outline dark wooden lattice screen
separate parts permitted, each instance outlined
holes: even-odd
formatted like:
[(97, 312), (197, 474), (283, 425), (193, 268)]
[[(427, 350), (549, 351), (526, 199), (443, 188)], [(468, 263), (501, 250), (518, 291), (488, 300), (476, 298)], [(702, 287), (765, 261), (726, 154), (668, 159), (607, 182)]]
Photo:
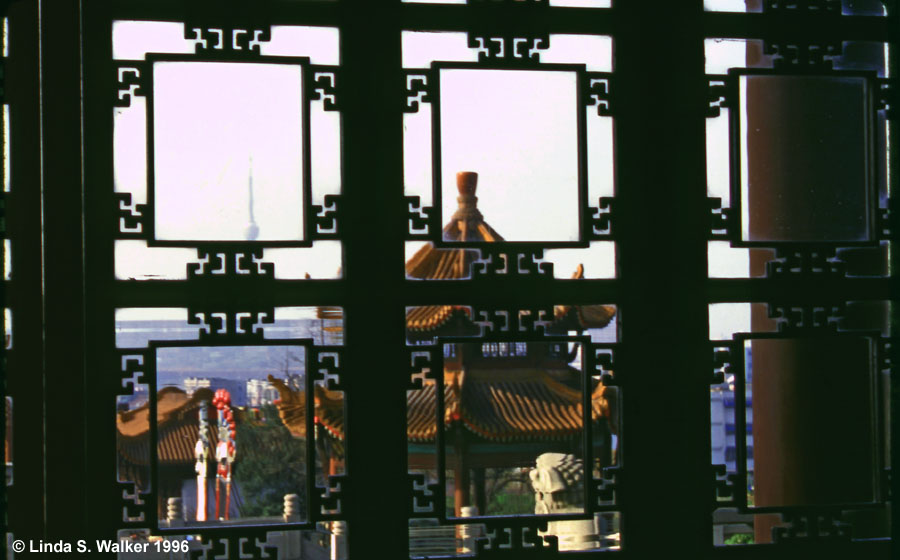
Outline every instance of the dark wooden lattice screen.
[[(891, 46), (887, 74), (861, 68), (874, 127), (895, 123), (900, 15), (895, 1), (864, 7), (833, 1), (747, 3), (752, 13), (705, 12), (701, 0), (658, 2), (615, 0), (611, 9), (555, 7), (539, 1), (475, 1), (459, 5), (401, 3), (397, 1), (83, 1), (3, 3), (9, 22), (9, 56), (4, 59), (3, 94), (10, 111), (12, 189), (5, 196), (5, 234), (12, 242), (13, 276), (5, 282), (5, 306), (13, 311), (13, 347), (6, 352), (5, 393), (14, 399), (14, 484), (6, 489), (8, 532), (21, 539), (114, 539), (118, 531), (147, 527), (156, 515), (116, 481), (115, 397), (137, 369), (125, 365), (115, 340), (117, 309), (180, 307), (195, 311), (216, 331), (213, 314), (222, 316), (220, 345), (253, 343), (241, 328), (280, 307), (341, 307), (344, 345), (337, 354), (316, 362), (346, 395), (346, 471), (316, 498), (318, 520), (342, 519), (348, 522), (350, 557), (406, 558), (415, 480), (408, 474), (406, 392), (424, 363), (411, 360), (404, 315), (411, 306), (468, 305), (493, 328), (483, 339), (494, 342), (541, 341), (534, 317), (554, 315), (554, 306), (616, 305), (618, 335), (611, 364), (622, 398), (620, 464), (587, 494), (613, 491), (622, 520), (622, 550), (572, 556), (683, 557), (889, 557), (888, 539), (853, 540), (841, 524), (842, 503), (765, 510), (784, 514), (783, 542), (769, 546), (713, 548), (713, 512), (742, 479), (724, 479), (710, 462), (710, 386), (716, 373), (741, 373), (738, 342), (709, 340), (709, 305), (721, 303), (765, 303), (782, 336), (816, 336), (852, 302), (889, 302), (891, 324), (897, 325), (896, 248), (857, 260), (841, 250), (861, 245), (884, 248), (898, 233), (895, 199), (870, 184), (865, 244), (829, 238), (760, 243), (750, 261), (758, 274), (743, 278), (709, 278), (708, 241), (743, 242), (739, 210), (707, 196), (706, 119), (741, 106), (740, 72), (708, 74), (704, 65), (704, 39), (729, 38), (761, 42), (775, 72), (827, 77), (839, 71), (827, 63), (853, 40)], [(112, 59), (112, 22), (130, 20), (183, 22), (211, 43), (217, 30), (244, 30), (264, 42), (273, 25), (332, 26), (341, 34), (339, 66), (301, 61), (312, 98), (341, 114), (341, 192), (316, 207), (306, 198), (304, 241), (339, 239), (343, 258), (338, 279), (283, 279), (271, 271), (256, 246), (230, 241), (188, 244), (202, 263), (185, 279), (133, 281), (116, 279), (115, 244), (142, 220), (114, 188), (113, 107), (151, 91), (145, 65), (122, 72), (126, 64)], [(442, 242), (436, 210), (404, 192), (403, 115), (412, 112), (411, 97), (426, 105), (432, 73), (419, 80), (402, 63), (402, 31), (464, 31), (495, 69), (529, 69), (552, 34), (609, 35), (613, 45), (613, 72), (581, 72), (581, 102), (614, 119), (615, 196), (591, 201), (579, 184), (580, 247), (597, 240), (616, 243), (615, 278), (557, 278), (539, 261), (549, 242), (470, 244), (484, 257), (467, 280), (422, 281), (406, 277), (404, 247), (409, 239)], [(202, 531), (215, 543), (204, 555), (266, 557), (265, 528)], [(509, 529), (511, 550), (497, 546), (481, 553), (486, 558), (558, 557), (551, 548), (528, 548), (538, 523), (526, 517), (492, 522), (495, 530)], [(861, 322), (872, 342), (874, 371), (887, 373), (898, 357), (896, 341)], [(219, 61), (259, 61), (243, 39), (189, 54)], [(898, 185), (896, 148), (870, 166), (884, 184)], [(895, 486), (879, 458), (873, 504), (882, 508)], [(496, 332), (522, 310), (530, 311), (517, 337)], [(880, 426), (878, 448), (896, 450), (896, 429)], [(852, 274), (867, 258), (876, 258), (875, 273)], [(123, 522), (123, 507), (145, 518)], [(888, 407), (899, 401), (893, 380)], [(886, 153), (875, 140), (871, 153)], [(848, 375), (846, 383), (867, 383)]]

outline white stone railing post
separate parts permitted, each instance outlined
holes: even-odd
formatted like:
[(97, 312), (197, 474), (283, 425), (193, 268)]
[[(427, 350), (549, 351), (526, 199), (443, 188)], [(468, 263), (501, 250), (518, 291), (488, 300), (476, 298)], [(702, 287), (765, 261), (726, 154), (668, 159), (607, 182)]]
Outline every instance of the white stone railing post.
[(300, 499), (298, 494), (286, 494), (284, 497), (284, 507), (283, 516), (284, 522), (294, 522), (299, 521), (300, 515)]
[[(470, 554), (475, 552), (475, 541), (477, 537), (481, 536), (481, 526), (476, 524), (465, 524), (459, 526), (460, 530), (461, 544), (461, 553), (466, 554)], [(477, 517), (479, 513), (476, 506), (463, 506), (461, 509), (461, 517)]]
[(167, 499), (167, 523), (169, 527), (182, 526), (184, 525), (184, 514), (182, 498), (178, 497), (171, 497)]
[[(301, 531), (297, 530), (285, 530), (283, 533), (282, 545), (279, 549), (279, 560), (297, 560), (302, 558), (302, 544)], [(284, 497), (284, 504), (283, 519), (285, 523), (296, 522), (300, 521), (300, 497), (296, 494), (286, 494)]]
[(346, 535), (347, 525), (345, 521), (333, 521), (331, 525), (331, 560), (346, 560), (347, 556), (347, 539)]

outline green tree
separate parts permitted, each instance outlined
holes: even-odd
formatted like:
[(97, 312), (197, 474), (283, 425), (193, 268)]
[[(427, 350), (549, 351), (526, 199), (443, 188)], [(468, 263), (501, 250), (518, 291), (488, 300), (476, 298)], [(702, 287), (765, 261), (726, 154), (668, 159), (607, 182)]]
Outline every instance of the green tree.
[(486, 515), (508, 515), (533, 514), (535, 509), (535, 494), (527, 472), (520, 469), (488, 468), (486, 472)]
[(233, 476), (240, 490), (243, 501), (242, 515), (246, 517), (267, 516), (277, 516), (283, 513), (285, 494), (297, 494), (300, 498), (301, 512), (306, 508), (306, 494), (305, 441), (293, 437), (279, 419), (277, 409), (272, 405), (266, 405), (260, 408), (261, 419), (249, 419), (238, 424), (236, 432), (236, 453)]
[(749, 533), (737, 533), (732, 535), (724, 541), (724, 545), (749, 544), (754, 544), (754, 536)]

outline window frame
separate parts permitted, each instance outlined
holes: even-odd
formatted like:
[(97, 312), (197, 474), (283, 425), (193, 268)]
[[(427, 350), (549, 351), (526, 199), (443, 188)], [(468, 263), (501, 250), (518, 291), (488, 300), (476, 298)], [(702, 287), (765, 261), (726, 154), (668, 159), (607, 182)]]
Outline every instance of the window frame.
[[(742, 553), (712, 547), (711, 503), (715, 480), (710, 458), (708, 304), (781, 299), (801, 304), (897, 299), (888, 278), (830, 278), (812, 283), (803, 279), (711, 279), (706, 276), (710, 217), (705, 185), (705, 121), (708, 91), (703, 56), (705, 37), (839, 39), (863, 37), (899, 45), (900, 12), (884, 18), (813, 13), (724, 14), (703, 12), (703, 1), (656, 3), (652, 14), (641, 3), (618, 0), (612, 9), (550, 8), (536, 3), (474, 2), (470, 5), (422, 5), (352, 0), (300, 3), (274, 0), (241, 17), (340, 27), (344, 118), (342, 236), (345, 250), (343, 279), (324, 281), (274, 281), (269, 291), (247, 297), (253, 305), (342, 305), (345, 313), (348, 467), (350, 481), (345, 502), (351, 554), (379, 542), (385, 557), (406, 557), (405, 535), (412, 490), (406, 467), (405, 415), (406, 359), (404, 316), (406, 306), (448, 302), (511, 309), (526, 305), (613, 303), (620, 308), (621, 349), (616, 361), (623, 393), (622, 502), (624, 555), (646, 558), (677, 545), (687, 556), (789, 556), (787, 547), (753, 547)], [(114, 312), (117, 307), (228, 306), (234, 286), (224, 284), (199, 291), (176, 281), (133, 283), (114, 280), (113, 235), (118, 218), (112, 186), (112, 115), (105, 92), (111, 82), (111, 21), (121, 19), (197, 20), (227, 17), (207, 3), (66, 0), (52, 3), (16, 3), (10, 8), (11, 58), (7, 66), (13, 128), (14, 210), (8, 217), (16, 277), (5, 285), (13, 309), (16, 349), (8, 354), (6, 392), (16, 400), (16, 474), (9, 501), (8, 531), (25, 538), (109, 540), (121, 522), (108, 506), (121, 500), (121, 487), (115, 485), (113, 402), (117, 379), (99, 373), (114, 369)], [(401, 30), (464, 30), (476, 25), (514, 34), (536, 26), (556, 32), (612, 34), (615, 46), (615, 126), (617, 278), (569, 281), (519, 277), (438, 285), (403, 279), (408, 204), (403, 196), (402, 119), (405, 92), (400, 49)], [(850, 553), (888, 558), (890, 541), (851, 542), (839, 546), (813, 541), (800, 544), (821, 558)], [(889, 165), (892, 185), (900, 184), (900, 151), (894, 150)], [(19, 453), (21, 441), (44, 441), (39, 451)], [(899, 57), (891, 57), (891, 76), (900, 74)], [(370, 370), (376, 359), (381, 376), (353, 374)], [(891, 252), (890, 270), (897, 271), (897, 251)], [(892, 305), (892, 324), (898, 324), (898, 305)], [(678, 328), (660, 317), (679, 317)], [(40, 143), (21, 141), (29, 131)], [(673, 458), (661, 468), (659, 456)]]

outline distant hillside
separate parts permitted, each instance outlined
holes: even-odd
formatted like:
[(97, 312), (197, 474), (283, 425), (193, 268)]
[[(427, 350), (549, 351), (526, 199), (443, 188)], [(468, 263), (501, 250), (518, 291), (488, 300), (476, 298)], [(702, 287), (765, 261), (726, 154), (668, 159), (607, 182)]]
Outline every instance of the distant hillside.
[[(184, 321), (166, 320), (133, 320), (131, 321), (118, 321), (116, 325), (116, 347), (121, 348), (134, 348), (147, 347), (149, 340), (198, 340), (200, 325), (191, 325)], [(333, 336), (323, 330), (323, 321), (316, 319), (295, 319), (291, 320), (280, 320), (275, 324), (262, 326), (266, 339), (301, 339), (310, 338), (321, 344), (331, 344), (335, 343)], [(334, 321), (325, 321), (328, 325)]]
[[(270, 374), (283, 378), (290, 374), (303, 375), (305, 371), (305, 349), (301, 346), (247, 346), (161, 347), (157, 353), (157, 373), (159, 386), (172, 385), (181, 386), (186, 377), (215, 377), (227, 379), (264, 379)], [(121, 321), (117, 323), (116, 336), (117, 348), (138, 348), (147, 347), (150, 340), (164, 341), (173, 340), (197, 340), (199, 327), (182, 321), (162, 320), (147, 320), (143, 321)], [(322, 321), (312, 319), (280, 320), (276, 325), (264, 325), (266, 339), (311, 339), (317, 343), (334, 343), (334, 337), (322, 331)]]

